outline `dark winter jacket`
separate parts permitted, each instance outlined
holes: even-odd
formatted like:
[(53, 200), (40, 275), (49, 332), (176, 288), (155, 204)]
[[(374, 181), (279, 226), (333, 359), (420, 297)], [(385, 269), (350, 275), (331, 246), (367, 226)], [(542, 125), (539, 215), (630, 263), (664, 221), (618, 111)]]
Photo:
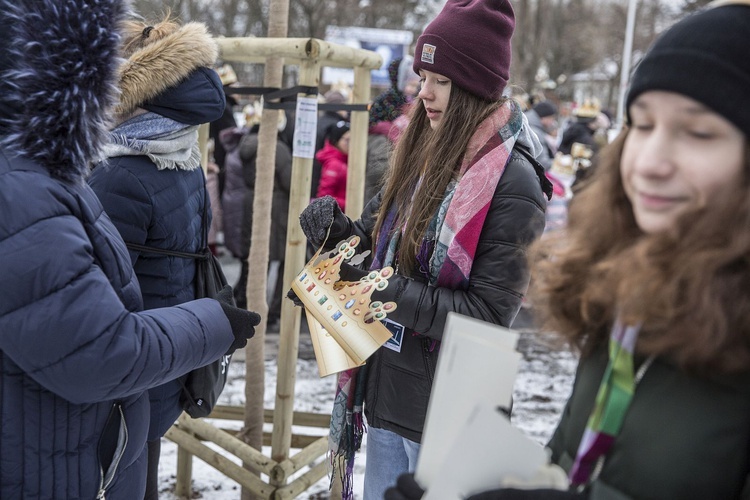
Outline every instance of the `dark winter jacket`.
[(365, 188), (364, 201), (366, 203), (378, 193), (383, 183), (383, 178), (388, 168), (389, 156), (393, 147), (388, 135), (393, 123), (383, 121), (371, 126), (368, 134), (367, 159), (365, 177)]
[[(283, 261), (286, 247), (286, 239), (289, 199), (291, 186), (292, 152), (286, 142), (278, 139), (276, 148), (274, 180), (274, 188), (272, 200), (271, 231), (269, 246), (269, 259)], [(240, 143), (239, 152), (245, 185), (249, 187), (249, 191), (244, 201), (244, 214), (241, 236), (245, 250), (249, 249), (252, 235), (252, 221), (258, 140), (257, 134), (251, 134), (244, 137)]]
[[(234, 339), (227, 319), (217, 301), (205, 299), (166, 309), (143, 312), (139, 286), (122, 239), (83, 177), (107, 138), (105, 110), (113, 108), (117, 55), (117, 27), (122, 15), (121, 2), (103, 0), (99, 2), (36, 0), (32, 2), (0, 1), (0, 21), (16, 14), (0, 43), (0, 52), (9, 56), (0, 72), (5, 92), (0, 93), (0, 117), (4, 123), (0, 136), (0, 277), (0, 498), (4, 500), (29, 499), (92, 499), (105, 488), (108, 500), (143, 498), (146, 472), (145, 444), (149, 423), (147, 390), (223, 356)], [(31, 42), (43, 44), (49, 51), (28, 51)], [(23, 109), (12, 105), (23, 101)]]
[(224, 167), (224, 188), (221, 196), (222, 204), (222, 217), (224, 244), (234, 257), (242, 259), (246, 258), (248, 253), (248, 247), (242, 239), (242, 231), (245, 215), (245, 200), (252, 188), (252, 183), (249, 187), (245, 182), (243, 171), (243, 165), (239, 151), (239, 145), (242, 138), (250, 133), (249, 128), (231, 127), (220, 132), (219, 139), (226, 153)]
[[(714, 377), (699, 377), (686, 374), (671, 364), (656, 359), (636, 387), (621, 430), (605, 460), (598, 479), (590, 487), (590, 500), (663, 499), (723, 499), (750, 498), (750, 438), (750, 375)], [(549, 445), (553, 452), (552, 460), (567, 470), (571, 468), (607, 364), (607, 351), (605, 345), (580, 361), (572, 393)], [(644, 359), (636, 358), (636, 369)]]
[[(387, 318), (405, 327), (400, 353), (382, 346), (367, 362), (368, 367), (365, 409), (368, 425), (389, 430), (413, 441), (420, 442), (440, 345), (433, 350), (433, 340), (441, 340), (447, 313), (456, 312), (504, 326), (511, 325), (519, 309), (529, 281), (525, 248), (543, 232), (546, 201), (540, 187), (539, 177), (529, 161), (515, 149), (495, 192), (478, 244), (471, 271), (469, 289), (464, 291), (431, 286), (415, 275), (410, 277), (394, 275), (385, 291), (373, 293), (373, 300), (397, 302), (398, 306)], [(339, 241), (346, 237), (346, 233), (360, 235), (363, 248), (371, 248), (371, 237), (381, 198), (379, 194), (366, 206), (360, 219), (352, 223), (344, 234), (332, 235), (329, 241)]]
[[(109, 163), (96, 167), (90, 178), (89, 182), (121, 236), (127, 242), (156, 247), (168, 250), (196, 253), (200, 250), (202, 235), (201, 225), (203, 204), (210, 203), (205, 195), (203, 174), (200, 168), (189, 171), (181, 170), (158, 170), (147, 157), (126, 156), (109, 159)], [(131, 260), (141, 288), (145, 310), (177, 305), (195, 299), (195, 260), (130, 251)], [(181, 387), (179, 379), (150, 390), (151, 408), (151, 423), (148, 440), (160, 439), (182, 411), (179, 402)], [(208, 221), (210, 225), (210, 207)]]
[(329, 195), (334, 197), (342, 211), (345, 211), (347, 178), (347, 167), (348, 155), (333, 145), (327, 140), (325, 145), (315, 156), (322, 166), (321, 175), (316, 196), (318, 198)]
[(560, 145), (558, 150), (562, 153), (567, 155), (571, 153), (573, 143), (580, 143), (586, 145), (595, 152), (598, 148), (594, 138), (594, 131), (589, 126), (587, 122), (576, 121), (571, 124), (563, 133)]
[[(149, 156), (116, 154), (95, 168), (88, 181), (125, 242), (182, 252), (199, 253), (205, 243), (202, 227), (203, 209), (206, 204), (206, 229), (211, 223), (210, 201), (206, 195), (205, 178), (200, 165), (191, 159), (160, 170)], [(205, 31), (193, 30), (193, 24), (177, 29), (168, 36), (130, 55), (123, 78), (134, 78), (142, 72), (141, 84), (134, 88), (125, 84), (121, 90), (123, 101), (142, 104), (172, 118), (176, 127), (209, 122), (220, 117), (224, 110), (224, 95), (219, 76), (205, 65), (214, 63), (216, 55), (215, 43)], [(176, 305), (195, 299), (196, 260), (130, 250), (130, 255), (140, 285), (145, 310)], [(152, 416), (148, 440), (160, 439), (182, 411), (179, 399), (182, 384), (179, 379), (150, 390)], [(163, 88), (164, 79), (158, 77), (167, 67), (172, 74), (184, 75), (181, 84)], [(148, 134), (147, 121), (127, 140), (139, 139)], [(193, 57), (178, 57), (185, 46), (190, 47)], [(160, 136), (163, 149), (171, 143)], [(196, 130), (193, 147), (198, 146)], [(156, 95), (146, 103), (146, 95)]]

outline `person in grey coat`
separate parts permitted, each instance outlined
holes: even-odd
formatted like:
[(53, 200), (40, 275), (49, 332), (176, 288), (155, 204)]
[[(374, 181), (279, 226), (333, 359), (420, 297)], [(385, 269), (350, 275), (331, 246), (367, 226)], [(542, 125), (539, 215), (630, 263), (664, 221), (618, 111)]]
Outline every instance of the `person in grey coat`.
[(556, 144), (552, 137), (552, 133), (556, 133), (557, 127), (557, 117), (558, 111), (556, 106), (552, 103), (548, 101), (541, 101), (525, 112), (529, 125), (538, 138), (542, 145), (542, 151), (536, 158), (544, 167), (547, 172), (550, 169), (557, 149)]

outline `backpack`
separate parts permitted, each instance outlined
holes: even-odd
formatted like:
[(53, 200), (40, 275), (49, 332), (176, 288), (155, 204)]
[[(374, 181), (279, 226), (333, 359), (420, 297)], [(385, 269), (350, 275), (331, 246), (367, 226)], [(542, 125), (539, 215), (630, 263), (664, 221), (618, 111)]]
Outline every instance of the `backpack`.
[[(179, 379), (182, 386), (180, 401), (183, 410), (193, 418), (206, 417), (211, 413), (226, 383), (231, 355), (226, 355), (213, 362), (191, 371), (185, 376)], [(200, 253), (191, 253), (167, 250), (149, 246), (130, 243), (125, 242), (128, 249), (139, 252), (190, 259), (194, 259), (196, 263), (195, 284), (195, 298), (214, 298), (228, 283), (218, 260), (209, 249), (207, 242), (208, 229), (207, 216), (208, 194), (204, 184), (204, 203), (202, 217), (202, 236)]]

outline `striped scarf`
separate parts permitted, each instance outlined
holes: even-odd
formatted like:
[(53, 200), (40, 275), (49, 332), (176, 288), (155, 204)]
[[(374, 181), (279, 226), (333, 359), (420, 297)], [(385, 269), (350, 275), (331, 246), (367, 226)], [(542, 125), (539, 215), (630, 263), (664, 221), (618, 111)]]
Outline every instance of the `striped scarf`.
[(624, 326), (619, 319), (613, 325), (609, 342), (609, 361), (602, 378), (595, 402), (594, 408), (590, 416), (569, 475), (572, 484), (578, 486), (585, 485), (598, 474), (597, 465), (610, 450), (621, 428), (633, 396), (636, 385), (653, 358), (644, 364), (638, 375), (634, 375), (634, 367), (633, 354), (640, 326)]
[[(515, 101), (509, 100), (480, 124), (470, 140), (456, 181), (449, 185), (443, 200), (428, 230), (417, 259), (428, 272), (430, 284), (451, 289), (468, 289), (469, 277), (480, 234), (497, 186), (508, 162), (515, 143), (526, 129), (523, 114)], [(364, 429), (362, 414), (364, 398), (367, 365), (344, 372), (339, 375), (329, 433), (329, 464), (332, 482), (338, 471), (341, 475), (343, 500), (353, 499), (352, 479), (355, 453), (360, 447)], [(395, 208), (391, 207), (379, 231), (371, 269), (380, 269), (394, 263), (401, 231), (392, 231), (396, 212)], [(524, 136), (521, 140), (534, 141)]]
[(110, 143), (105, 146), (104, 151), (106, 157), (131, 156), (147, 156), (159, 170), (172, 169), (193, 170), (200, 167), (200, 151), (198, 145), (198, 127), (184, 124), (151, 112), (147, 112), (135, 116), (120, 124), (110, 132)]

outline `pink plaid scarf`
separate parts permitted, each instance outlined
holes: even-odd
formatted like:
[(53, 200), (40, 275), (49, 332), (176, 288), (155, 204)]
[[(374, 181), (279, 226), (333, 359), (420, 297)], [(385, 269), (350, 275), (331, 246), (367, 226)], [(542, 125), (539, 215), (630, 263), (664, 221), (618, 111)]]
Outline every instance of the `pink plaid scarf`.
[(438, 240), (430, 262), (431, 280), (435, 285), (454, 289), (466, 289), (480, 235), (496, 189), (523, 125), (522, 112), (515, 101), (509, 100), (482, 122), (470, 140), (452, 197), (446, 196), (443, 205), (449, 204), (445, 211), (442, 206), (437, 215)]

